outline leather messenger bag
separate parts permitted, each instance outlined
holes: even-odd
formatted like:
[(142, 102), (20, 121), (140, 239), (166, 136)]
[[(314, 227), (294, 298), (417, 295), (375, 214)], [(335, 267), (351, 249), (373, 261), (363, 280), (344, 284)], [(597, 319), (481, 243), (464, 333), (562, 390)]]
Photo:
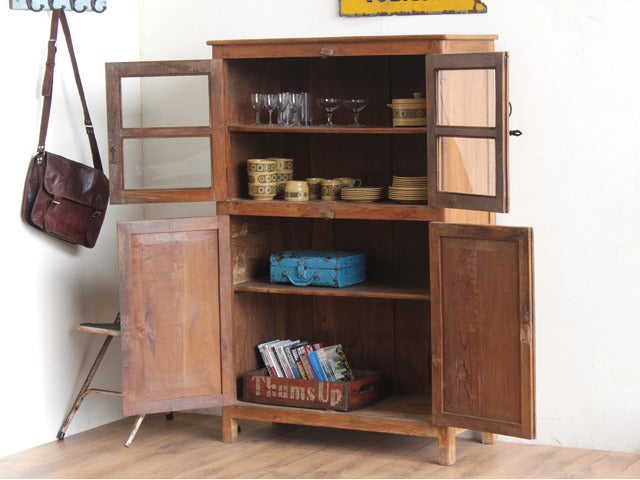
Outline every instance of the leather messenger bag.
[[(100, 157), (79, 74), (67, 21), (63, 10), (54, 10), (52, 15), (51, 32), (48, 48), (48, 54), (42, 92), (44, 100), (38, 147), (37, 153), (30, 163), (26, 178), (23, 199), (22, 214), (27, 223), (48, 234), (68, 242), (91, 248), (95, 245), (105, 216), (109, 198), (109, 182), (103, 171)], [(76, 83), (83, 108), (85, 125), (89, 141), (93, 162), (91, 167), (44, 150), (51, 105), (54, 65), (58, 27), (59, 22), (62, 26), (71, 59)]]

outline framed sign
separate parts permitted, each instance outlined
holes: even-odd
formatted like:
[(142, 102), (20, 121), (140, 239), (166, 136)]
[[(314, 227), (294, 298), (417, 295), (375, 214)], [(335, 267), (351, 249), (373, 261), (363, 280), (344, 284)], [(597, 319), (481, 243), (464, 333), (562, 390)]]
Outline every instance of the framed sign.
[(393, 15), (438, 14), (487, 13), (487, 7), (485, 3), (479, 0), (339, 0), (340, 8), (340, 16), (370, 16)]

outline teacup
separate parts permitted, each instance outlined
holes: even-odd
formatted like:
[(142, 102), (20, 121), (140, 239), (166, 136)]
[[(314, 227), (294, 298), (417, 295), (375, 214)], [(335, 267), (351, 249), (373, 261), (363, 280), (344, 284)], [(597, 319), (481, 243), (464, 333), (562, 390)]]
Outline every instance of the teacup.
[(309, 200), (315, 200), (321, 197), (321, 184), (324, 179), (322, 178), (313, 177), (311, 178), (307, 178), (306, 181), (308, 185), (309, 191)]
[(339, 180), (341, 184), (341, 187), (357, 187), (361, 186), (362, 182), (361, 179), (356, 179), (349, 177), (339, 177), (334, 179), (335, 180)]
[(303, 202), (309, 200), (309, 192), (308, 185), (306, 181), (288, 181), (285, 186), (284, 195), (284, 200), (292, 202)]
[(337, 200), (340, 198), (341, 181), (336, 179), (324, 179), (321, 183), (321, 199), (326, 201)]

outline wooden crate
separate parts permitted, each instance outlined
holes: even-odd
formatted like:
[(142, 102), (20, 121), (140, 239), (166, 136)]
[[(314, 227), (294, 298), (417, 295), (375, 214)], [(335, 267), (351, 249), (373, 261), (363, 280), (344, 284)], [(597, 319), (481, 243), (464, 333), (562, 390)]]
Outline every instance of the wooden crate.
[(312, 380), (303, 380), (271, 377), (267, 375), (266, 370), (261, 370), (248, 373), (243, 376), (243, 400), (248, 402), (326, 410), (349, 411), (363, 407), (381, 398), (383, 393), (383, 380), (378, 372), (354, 370), (355, 380), (348, 382), (327, 382)]

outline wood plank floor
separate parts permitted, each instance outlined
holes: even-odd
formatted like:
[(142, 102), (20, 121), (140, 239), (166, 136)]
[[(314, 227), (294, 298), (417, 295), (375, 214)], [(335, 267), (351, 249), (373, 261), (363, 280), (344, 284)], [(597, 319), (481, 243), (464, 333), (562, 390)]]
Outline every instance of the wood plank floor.
[(244, 421), (238, 442), (232, 445), (220, 442), (220, 417), (177, 412), (173, 421), (167, 421), (163, 415), (148, 415), (130, 449), (122, 446), (128, 435), (134, 418), (126, 419), (0, 459), (0, 477), (5, 478), (478, 478), (640, 478), (640, 455), (498, 442), (494, 445), (485, 445), (469, 439), (458, 439), (458, 459), (454, 466), (442, 467), (437, 464), (437, 442), (432, 439), (322, 428), (277, 425)]

